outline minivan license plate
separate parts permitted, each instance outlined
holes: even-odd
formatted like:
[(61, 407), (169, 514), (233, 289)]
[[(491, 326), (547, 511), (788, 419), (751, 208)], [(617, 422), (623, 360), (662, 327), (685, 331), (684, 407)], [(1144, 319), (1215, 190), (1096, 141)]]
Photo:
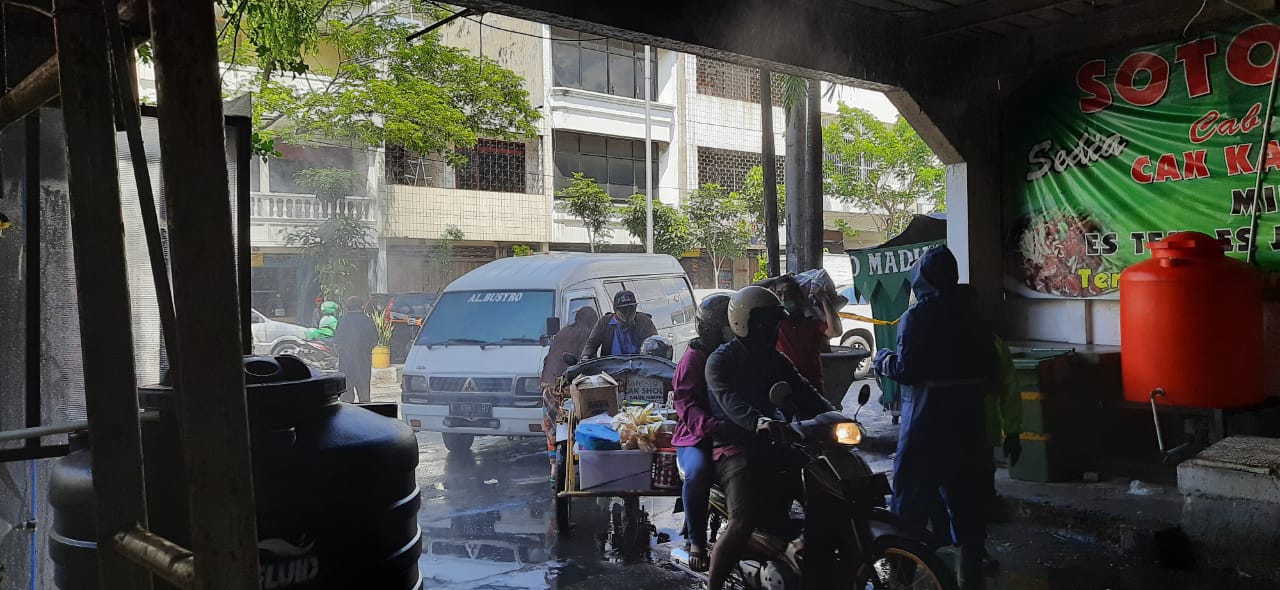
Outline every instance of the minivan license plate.
[(468, 402), (457, 402), (450, 404), (450, 416), (463, 417), (492, 417), (492, 404), (488, 403)]

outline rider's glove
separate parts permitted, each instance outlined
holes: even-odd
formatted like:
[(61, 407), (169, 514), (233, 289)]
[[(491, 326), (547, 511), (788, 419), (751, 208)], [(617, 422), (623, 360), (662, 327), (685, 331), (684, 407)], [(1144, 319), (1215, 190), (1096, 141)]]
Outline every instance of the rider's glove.
[(787, 434), (787, 427), (785, 423), (780, 421), (768, 418), (760, 418), (757, 423), (757, 433), (766, 435), (774, 442), (784, 442)]

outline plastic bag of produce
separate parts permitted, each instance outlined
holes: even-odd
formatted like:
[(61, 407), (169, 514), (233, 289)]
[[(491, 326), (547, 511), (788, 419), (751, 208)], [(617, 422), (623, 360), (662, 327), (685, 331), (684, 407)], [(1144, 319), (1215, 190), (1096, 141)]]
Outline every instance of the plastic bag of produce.
[(611, 424), (618, 433), (623, 450), (639, 449), (651, 452), (657, 448), (654, 443), (655, 436), (662, 425), (663, 420), (653, 403), (643, 406), (626, 406), (614, 416)]

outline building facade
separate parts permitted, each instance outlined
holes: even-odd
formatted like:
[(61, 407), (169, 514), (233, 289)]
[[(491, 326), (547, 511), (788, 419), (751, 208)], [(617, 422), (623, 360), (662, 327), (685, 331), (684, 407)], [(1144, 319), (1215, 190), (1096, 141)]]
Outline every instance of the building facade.
[[(487, 57), (523, 77), (532, 102), (541, 114), (536, 135), (517, 141), (484, 139), (465, 153), (466, 165), (452, 166), (439, 154), (418, 154), (396, 145), (367, 146), (322, 139), (304, 145), (278, 144), (279, 157), (253, 159), (251, 186), (254, 306), (266, 316), (308, 324), (318, 291), (312, 262), (290, 236), (341, 211), (367, 224), (367, 246), (356, 254), (352, 295), (440, 290), (454, 278), (495, 258), (530, 252), (588, 249), (587, 231), (554, 196), (577, 171), (594, 179), (619, 203), (644, 190), (647, 169), (654, 197), (675, 206), (701, 185), (714, 182), (731, 190), (741, 189), (748, 172), (761, 163), (761, 117), (757, 69), (665, 50), (649, 49), (647, 96), (645, 46), (497, 15), (461, 19), (441, 29), (444, 43)], [(721, 276), (712, 277), (709, 260), (691, 254), (684, 261), (696, 287), (737, 287), (749, 282), (757, 266), (754, 256), (723, 265)], [(350, 170), (354, 179), (350, 196), (324, 203), (298, 183), (297, 172), (317, 168)], [(839, 88), (824, 100), (824, 114), (835, 113), (837, 100), (865, 108), (888, 123), (897, 116), (885, 97), (876, 92)], [(780, 75), (774, 75), (773, 114), (778, 184), (785, 182), (786, 124)], [(643, 241), (614, 223), (601, 251), (643, 251)], [(866, 215), (829, 198), (824, 204), (829, 220), (842, 216), (854, 227), (872, 230)], [(227, 69), (223, 82), (232, 94), (253, 76), (252, 68)], [(145, 65), (139, 69), (143, 96), (153, 93), (153, 76)], [(291, 83), (302, 85), (324, 83), (317, 76), (302, 76)], [(840, 232), (831, 232), (833, 249), (842, 247)], [(646, 128), (651, 141), (650, 158), (646, 166)], [(870, 232), (861, 238), (872, 242), (879, 237)]]

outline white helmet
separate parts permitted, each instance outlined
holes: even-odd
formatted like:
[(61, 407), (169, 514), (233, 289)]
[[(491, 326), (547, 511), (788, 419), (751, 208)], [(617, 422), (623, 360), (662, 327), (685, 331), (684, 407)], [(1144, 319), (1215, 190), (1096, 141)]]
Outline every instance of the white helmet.
[(763, 287), (752, 285), (743, 288), (732, 295), (728, 307), (728, 319), (731, 330), (739, 337), (748, 337), (750, 316), (753, 310), (763, 308), (777, 308), (778, 312), (782, 310), (781, 302), (773, 292)]

